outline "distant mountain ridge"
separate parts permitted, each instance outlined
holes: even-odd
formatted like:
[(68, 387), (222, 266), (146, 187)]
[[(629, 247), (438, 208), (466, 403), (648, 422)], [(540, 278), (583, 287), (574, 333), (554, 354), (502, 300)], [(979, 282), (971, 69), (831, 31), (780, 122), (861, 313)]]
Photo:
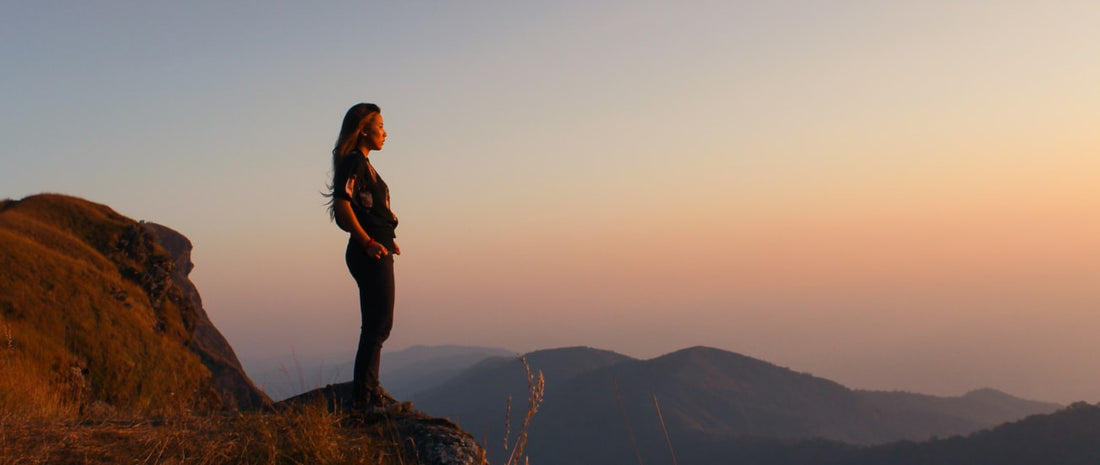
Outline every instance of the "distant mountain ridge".
[[(529, 449), (533, 461), (546, 464), (589, 463), (637, 463), (634, 450), (644, 459), (669, 456), (661, 419), (674, 443), (697, 444), (723, 444), (737, 438), (754, 437), (793, 441), (817, 438), (856, 444), (873, 444), (901, 440), (921, 440), (970, 433), (1031, 414), (1052, 412), (1060, 405), (1022, 400), (991, 390), (978, 391), (960, 397), (944, 398), (914, 394), (855, 391), (831, 381), (730, 352), (704, 347), (693, 347), (648, 360), (639, 360), (607, 351), (577, 347), (528, 353), (525, 358), (533, 369), (542, 370), (547, 380), (545, 402), (532, 425)], [(432, 390), (416, 395), (413, 400), (423, 411), (453, 419), (470, 432), (491, 442), (502, 436), (507, 397), (512, 396), (512, 416), (522, 415), (527, 392), (522, 367), (516, 358), (487, 360)]]
[[(889, 392), (879, 391), (856, 391), (858, 395), (871, 402), (878, 409), (889, 416), (883, 421), (891, 423), (890, 428), (897, 431), (904, 431), (909, 423), (926, 424), (931, 429), (939, 429), (949, 432), (938, 436), (945, 436), (968, 433), (990, 426), (1017, 420), (1038, 413), (1048, 413), (1061, 406), (1057, 404), (1023, 400), (994, 389), (984, 388), (971, 391), (959, 397), (941, 397), (896, 391)], [(917, 436), (898, 439), (923, 439)]]
[(450, 345), (442, 346), (431, 346), (419, 345), (395, 352), (385, 352), (383, 356), (380, 376), (389, 393), (402, 398), (409, 397), (420, 391), (433, 388), (482, 361), (490, 358), (503, 357), (515, 358), (518, 354), (507, 349)]
[[(410, 397), (417, 392), (433, 388), (486, 358), (519, 356), (516, 352), (501, 348), (449, 345), (434, 346), (418, 345), (396, 351), (383, 350), (380, 374), (383, 385), (393, 395), (400, 398)], [(260, 360), (246, 361), (247, 368), (252, 374), (252, 378), (263, 384), (265, 390), (274, 400), (279, 401), (330, 384), (337, 384), (350, 381), (352, 377), (355, 352), (307, 356), (293, 356)]]
[[(699, 465), (721, 463), (744, 465), (1044, 465), (1094, 465), (1100, 462), (1100, 406), (1081, 402), (1049, 414), (1039, 414), (964, 436), (932, 439), (924, 442), (902, 441), (868, 447), (823, 440), (786, 440), (746, 437), (709, 441), (692, 439), (678, 442), (677, 461), (682, 465)], [(610, 463), (636, 463), (613, 459)]]
[(1008, 423), (964, 437), (945, 438), (918, 444), (904, 442), (885, 445), (857, 451), (849, 459), (833, 461), (830, 465), (873, 465), (887, 463), (894, 465), (950, 464), (983, 465), (1092, 465), (1100, 463), (1100, 406), (1079, 402), (1053, 413), (1030, 416), (1021, 420)]

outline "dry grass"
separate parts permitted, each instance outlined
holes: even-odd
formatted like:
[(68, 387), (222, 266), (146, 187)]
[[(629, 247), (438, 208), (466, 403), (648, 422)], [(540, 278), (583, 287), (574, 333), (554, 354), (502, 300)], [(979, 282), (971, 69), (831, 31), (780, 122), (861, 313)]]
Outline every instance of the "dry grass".
[[(520, 360), (524, 368), (528, 385), (528, 408), (520, 428), (517, 433), (510, 450), (505, 465), (517, 465), (521, 463), (528, 464), (528, 459), (525, 455), (525, 450), (528, 438), (528, 433), (531, 420), (538, 411), (544, 398), (545, 386), (545, 378), (540, 370), (536, 376), (532, 372), (525, 357), (521, 357)], [(510, 419), (511, 399), (509, 395), (508, 401), (508, 410), (506, 414), (506, 429), (504, 441), (505, 451), (509, 451)]]
[(330, 412), (322, 405), (308, 405), (280, 412), (194, 415), (187, 415), (150, 419), (110, 419), (75, 421), (33, 421), (11, 415), (0, 416), (0, 465), (33, 464), (160, 464), (169, 465), (260, 464), (354, 464), (409, 465), (416, 463), (398, 441), (386, 439), (386, 421), (363, 425), (348, 421), (342, 415)]
[[(132, 413), (165, 414), (185, 410), (210, 398), (209, 373), (195, 354), (184, 349), (191, 336), (186, 326), (194, 311), (182, 305), (175, 288), (168, 290), (168, 297), (154, 305), (143, 287), (142, 278), (171, 257), (155, 245), (127, 237), (141, 226), (103, 206), (64, 196), (46, 195), (5, 203), (0, 213), (0, 364), (0, 412), (37, 413), (47, 419), (98, 400)], [(119, 244), (131, 244), (125, 254)]]
[[(0, 411), (0, 422), (6, 417), (15, 417), (29, 419), (74, 418), (79, 411), (79, 404), (73, 400), (73, 394), (64, 388), (64, 383), (57, 382), (53, 373), (45, 372), (37, 365), (16, 356), (15, 351), (11, 346), (0, 347)], [(0, 321), (0, 332), (5, 328)]]

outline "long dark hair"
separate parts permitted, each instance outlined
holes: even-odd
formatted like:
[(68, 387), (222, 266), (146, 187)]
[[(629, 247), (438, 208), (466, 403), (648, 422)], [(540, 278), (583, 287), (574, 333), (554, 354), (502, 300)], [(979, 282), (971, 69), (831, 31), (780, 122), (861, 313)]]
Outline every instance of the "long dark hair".
[(372, 103), (358, 103), (347, 110), (343, 120), (339, 135), (332, 151), (332, 158), (333, 180), (328, 186), (328, 192), (322, 195), (330, 199), (327, 203), (330, 219), (334, 218), (333, 196), (336, 182), (337, 171), (345, 157), (357, 149), (359, 145), (359, 139), (362, 135), (363, 129), (375, 114), (381, 114), (380, 106)]

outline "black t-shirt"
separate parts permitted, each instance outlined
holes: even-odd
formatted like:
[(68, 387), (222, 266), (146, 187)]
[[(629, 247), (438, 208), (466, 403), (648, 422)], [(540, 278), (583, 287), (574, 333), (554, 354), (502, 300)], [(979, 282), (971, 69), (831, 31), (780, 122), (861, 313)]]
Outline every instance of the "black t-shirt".
[(391, 248), (398, 220), (390, 208), (390, 198), (388, 186), (371, 166), (368, 158), (356, 151), (345, 156), (338, 168), (334, 178), (334, 197), (349, 201), (356, 218), (361, 226), (371, 238)]

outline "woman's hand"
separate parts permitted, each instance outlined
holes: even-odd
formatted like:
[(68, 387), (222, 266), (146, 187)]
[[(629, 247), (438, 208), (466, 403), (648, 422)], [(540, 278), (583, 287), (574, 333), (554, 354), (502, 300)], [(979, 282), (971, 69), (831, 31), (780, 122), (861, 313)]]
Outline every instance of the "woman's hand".
[(380, 243), (376, 241), (372, 241), (369, 246), (366, 250), (367, 255), (371, 257), (376, 259), (380, 259), (384, 257), (390, 253), (387, 248)]
[(395, 241), (393, 244), (393, 248), (392, 253), (395, 255), (399, 255), (401, 254), (401, 250), (397, 243)]

